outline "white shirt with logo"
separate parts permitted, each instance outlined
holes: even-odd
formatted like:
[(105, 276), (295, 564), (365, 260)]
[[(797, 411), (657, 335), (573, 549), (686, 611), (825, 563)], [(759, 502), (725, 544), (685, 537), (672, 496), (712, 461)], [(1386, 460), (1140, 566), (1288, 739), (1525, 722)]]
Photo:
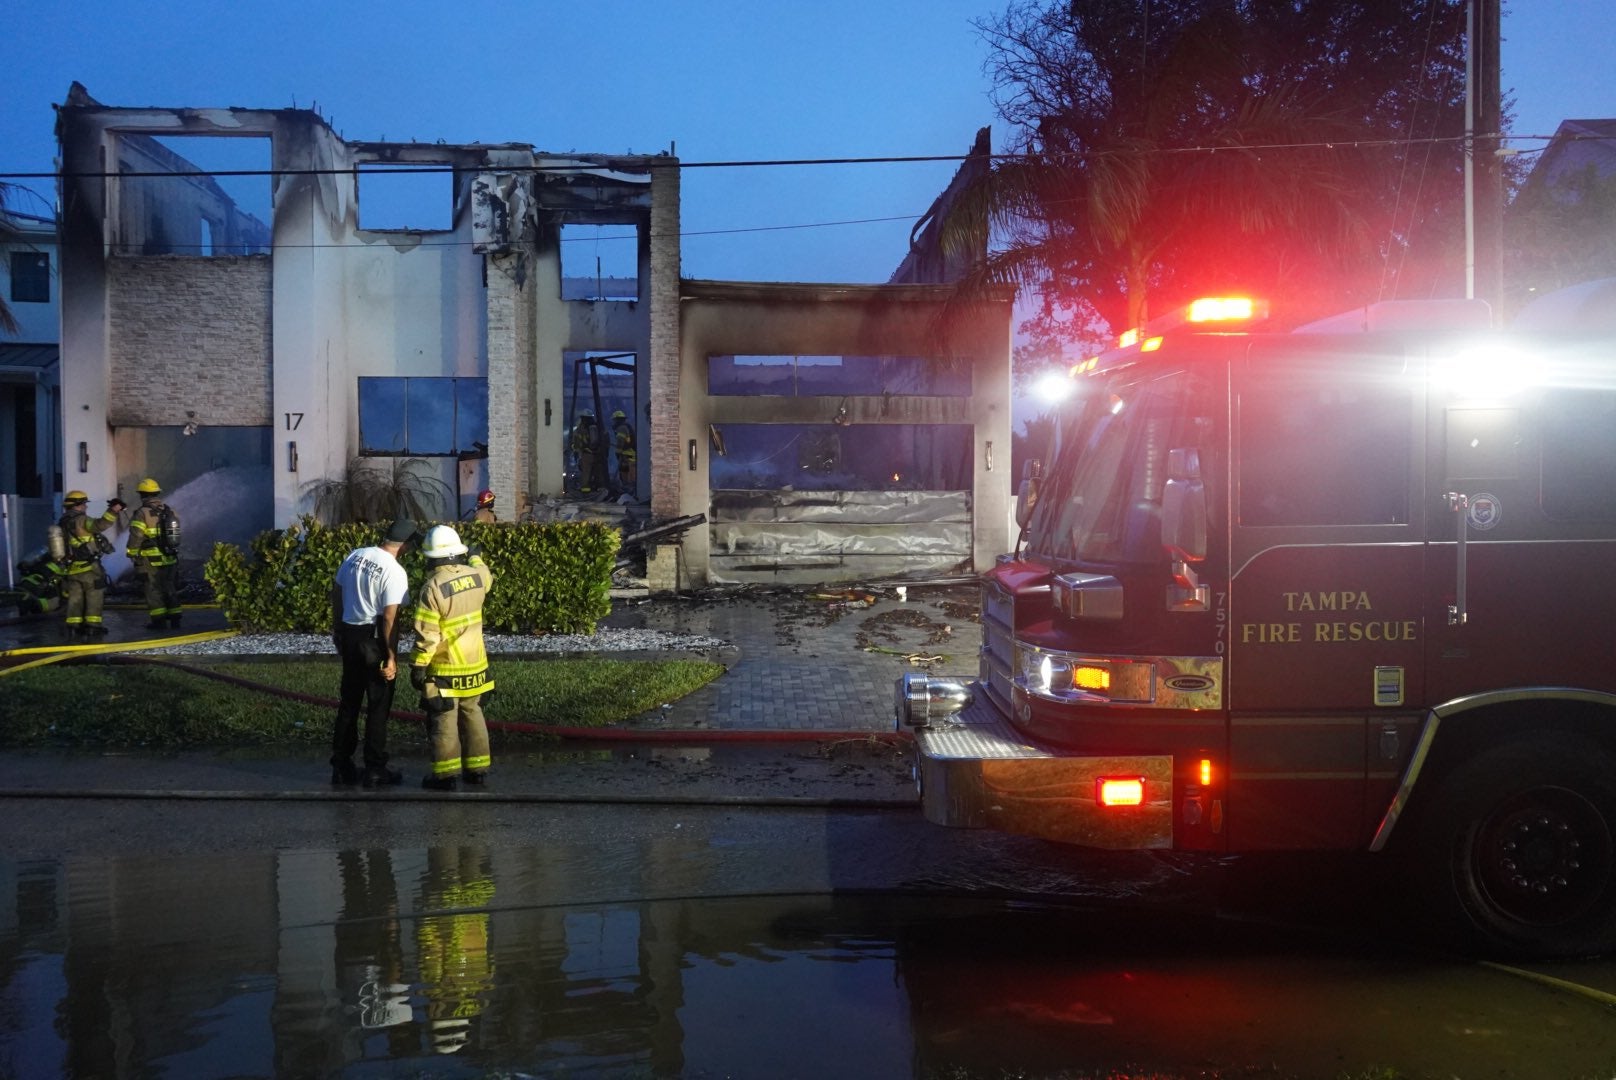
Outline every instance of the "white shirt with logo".
[(347, 556), (337, 571), (336, 581), (342, 591), (343, 621), (349, 625), (366, 626), (374, 624), (379, 614), (387, 607), (402, 604), (408, 595), (408, 581), (406, 572), (394, 555), (379, 547), (373, 546), (354, 550)]

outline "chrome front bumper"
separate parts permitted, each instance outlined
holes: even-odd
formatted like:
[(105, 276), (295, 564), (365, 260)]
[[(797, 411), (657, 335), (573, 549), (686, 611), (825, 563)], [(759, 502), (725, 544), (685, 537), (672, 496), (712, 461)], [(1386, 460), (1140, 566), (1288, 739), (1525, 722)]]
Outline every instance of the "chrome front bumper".
[[(993, 829), (1091, 847), (1120, 850), (1172, 848), (1173, 760), (1171, 756), (1069, 756), (1031, 745), (1010, 726), (975, 683), (909, 674), (897, 686), (897, 727), (912, 732), (915, 742), (915, 768), (924, 816), (932, 823), (956, 827)], [(1103, 807), (1096, 796), (1100, 779), (1136, 776), (1144, 781), (1147, 801), (1139, 806)], [(942, 702), (959, 701), (957, 710), (944, 710)], [(952, 680), (962, 689), (956, 694), (945, 685)]]

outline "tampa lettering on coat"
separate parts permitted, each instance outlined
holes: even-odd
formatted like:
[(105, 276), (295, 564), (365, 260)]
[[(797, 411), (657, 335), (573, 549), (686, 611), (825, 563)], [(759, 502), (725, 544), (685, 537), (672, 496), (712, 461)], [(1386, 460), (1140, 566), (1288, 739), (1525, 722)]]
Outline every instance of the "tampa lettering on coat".
[(440, 593), (445, 599), (452, 596), (482, 586), (481, 577), (475, 574), (471, 574), (448, 580), (440, 585)]

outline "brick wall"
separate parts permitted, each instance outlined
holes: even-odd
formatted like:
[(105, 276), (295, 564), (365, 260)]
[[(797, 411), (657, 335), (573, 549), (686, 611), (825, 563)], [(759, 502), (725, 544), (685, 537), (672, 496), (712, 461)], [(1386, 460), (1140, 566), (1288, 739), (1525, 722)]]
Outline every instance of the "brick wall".
[(487, 467), (489, 488), (496, 493), (497, 514), (503, 519), (515, 518), (523, 509), (518, 483), (523, 475), (521, 446), (524, 440), (519, 426), (518, 383), (524, 354), (519, 351), (517, 337), (518, 305), (526, 299), (517, 291), (516, 276), (522, 255), (488, 255), (487, 260), (487, 287), (486, 298), (489, 452)]
[(654, 518), (679, 517), (679, 500), (683, 463), (680, 446), (680, 175), (677, 160), (670, 160), (670, 166), (653, 168), (650, 228), (650, 400), (649, 439), (642, 434), (640, 444), (649, 446), (651, 477), (651, 507)]
[(108, 263), (110, 383), (108, 422), (115, 426), (179, 426), (191, 419), (208, 426), (268, 425), (272, 423), (271, 261), (267, 256), (193, 257), (114, 258)]

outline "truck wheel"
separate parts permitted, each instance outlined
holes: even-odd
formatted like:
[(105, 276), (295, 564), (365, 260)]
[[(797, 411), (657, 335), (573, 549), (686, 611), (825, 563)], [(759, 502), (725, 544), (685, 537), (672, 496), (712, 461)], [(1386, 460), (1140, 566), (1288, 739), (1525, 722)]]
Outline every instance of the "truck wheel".
[(1490, 954), (1522, 958), (1559, 958), (1590, 955), (1616, 948), (1616, 773), (1610, 756), (1584, 742), (1556, 740), (1539, 744), (1516, 743), (1492, 749), (1454, 770), (1435, 792), (1417, 836), (1416, 865), (1427, 901), (1437, 914), (1457, 928), (1468, 944)]

